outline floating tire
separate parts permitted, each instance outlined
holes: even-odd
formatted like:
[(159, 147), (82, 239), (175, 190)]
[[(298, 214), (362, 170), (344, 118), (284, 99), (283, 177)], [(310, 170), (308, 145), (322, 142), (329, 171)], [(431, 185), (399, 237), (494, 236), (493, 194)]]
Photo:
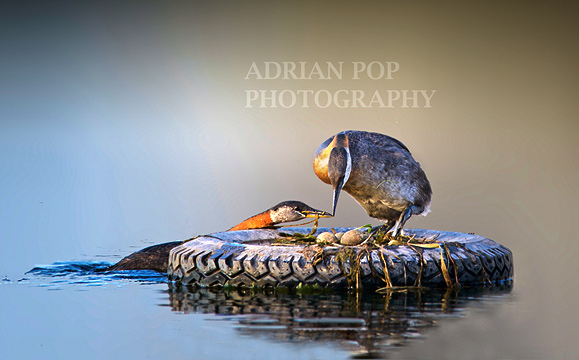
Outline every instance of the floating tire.
[[(405, 234), (419, 238), (436, 238), (441, 248), (427, 248), (416, 246), (385, 246), (377, 247), (351, 246), (347, 247), (307, 245), (271, 245), (282, 233), (289, 234), (298, 233), (307, 234), (312, 230), (308, 228), (288, 228), (281, 230), (262, 229), (222, 232), (201, 236), (173, 248), (170, 253), (168, 267), (168, 276), (171, 281), (202, 286), (295, 287), (305, 285), (333, 288), (361, 287), (368, 288), (384, 287), (389, 279), (389, 286), (415, 286), (444, 287), (457, 284), (477, 286), (508, 281), (513, 278), (513, 263), (512, 252), (507, 248), (487, 238), (477, 235), (461, 233), (416, 229), (405, 229)], [(316, 234), (331, 230), (328, 228), (319, 228)], [(339, 232), (345, 232), (351, 228), (335, 228)]]

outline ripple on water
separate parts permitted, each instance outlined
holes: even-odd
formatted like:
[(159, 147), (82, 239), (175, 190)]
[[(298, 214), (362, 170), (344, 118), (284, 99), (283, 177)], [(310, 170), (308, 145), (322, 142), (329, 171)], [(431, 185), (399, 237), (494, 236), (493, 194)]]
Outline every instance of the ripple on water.
[(305, 294), (286, 289), (282, 292), (271, 289), (201, 288), (176, 284), (167, 281), (166, 275), (151, 271), (108, 271), (110, 262), (84, 261), (80, 262), (59, 262), (49, 265), (40, 265), (27, 272), (25, 277), (17, 282), (54, 290), (73, 289), (79, 291), (88, 291), (92, 288), (109, 286), (122, 287), (129, 284), (167, 284), (167, 303), (159, 306), (170, 306), (173, 311), (185, 314), (192, 313), (213, 315), (206, 320), (228, 322), (241, 336), (300, 344), (312, 342), (335, 344), (350, 352), (353, 357), (368, 358), (383, 358), (392, 350), (424, 338), (427, 330), (439, 325), (446, 318), (464, 318), (468, 308), (495, 303), (509, 298), (512, 287), (511, 283), (489, 288), (437, 289), (417, 288), (389, 289), (383, 293), (369, 292), (336, 292), (316, 294)]
[(103, 286), (123, 286), (130, 283), (137, 283), (145, 285), (150, 284), (158, 284), (167, 282), (166, 275), (153, 271), (148, 270), (130, 271), (109, 271), (107, 270), (112, 264), (108, 262), (90, 261), (78, 261), (76, 262), (58, 262), (48, 265), (38, 265), (26, 273), (27, 277), (20, 279), (19, 282), (54, 289), (59, 289), (64, 286), (96, 287)]

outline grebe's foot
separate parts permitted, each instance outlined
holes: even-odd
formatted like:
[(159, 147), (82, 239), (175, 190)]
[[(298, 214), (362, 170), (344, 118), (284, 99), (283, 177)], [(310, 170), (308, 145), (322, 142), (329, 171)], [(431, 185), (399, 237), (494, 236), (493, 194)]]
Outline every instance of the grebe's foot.
[(403, 228), (394, 226), (389, 232), (388, 230), (388, 235), (393, 238), (397, 238), (406, 236), (404, 231)]

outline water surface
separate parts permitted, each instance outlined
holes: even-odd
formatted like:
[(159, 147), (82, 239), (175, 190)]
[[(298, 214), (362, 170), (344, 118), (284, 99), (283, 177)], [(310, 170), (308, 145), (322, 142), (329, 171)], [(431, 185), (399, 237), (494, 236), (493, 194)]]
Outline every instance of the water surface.
[[(172, 357), (196, 359), (215, 358), (280, 358), (329, 359), (352, 358), (383, 358), (398, 355), (401, 348), (418, 346), (435, 329), (453, 321), (467, 321), (469, 309), (493, 308), (512, 300), (512, 284), (482, 288), (444, 289), (409, 288), (382, 292), (297, 292), (293, 290), (200, 288), (167, 282), (165, 275), (150, 271), (132, 271), (110, 272), (105, 270), (112, 263), (104, 261), (60, 262), (33, 268), (17, 281), (5, 280), (0, 288), (3, 298), (9, 305), (1, 311), (14, 320), (16, 314), (22, 315), (19, 326), (2, 339), (1, 358), (99, 358), (111, 356), (115, 358)], [(28, 339), (28, 346), (21, 346), (20, 341), (10, 341), (23, 338)]]
[[(577, 359), (579, 348), (577, 205), (579, 201), (579, 101), (578, 74), (579, 52), (577, 12), (570, 4), (495, 2), (326, 2), (76, 1), (2, 1), (0, 16), (0, 359), (225, 359), (234, 358), (341, 359), (364, 353), (406, 359)], [(411, 217), (407, 227), (480, 234), (508, 247), (514, 256), (514, 284), (511, 292), (462, 295), (396, 293), (354, 298), (347, 294), (315, 295), (237, 294), (172, 288), (161, 275), (94, 273), (106, 265), (149, 245), (221, 231), (284, 200), (296, 199), (325, 211), (332, 207), (332, 189), (312, 173), (312, 156), (320, 144), (331, 135), (347, 129), (374, 131), (392, 136), (405, 143), (426, 173), (433, 188), (432, 211), (427, 217)], [(360, 108), (246, 107), (246, 90), (341, 90), (436, 90), (429, 107)], [(355, 62), (397, 62), (401, 66), (391, 79), (354, 78), (345, 70), (343, 80), (245, 80), (251, 64), (269, 62), (343, 63), (346, 70)], [(350, 196), (342, 195), (335, 218), (319, 220), (322, 227), (378, 225)], [(28, 273), (37, 264), (53, 264)], [(331, 336), (319, 327), (335, 329)]]

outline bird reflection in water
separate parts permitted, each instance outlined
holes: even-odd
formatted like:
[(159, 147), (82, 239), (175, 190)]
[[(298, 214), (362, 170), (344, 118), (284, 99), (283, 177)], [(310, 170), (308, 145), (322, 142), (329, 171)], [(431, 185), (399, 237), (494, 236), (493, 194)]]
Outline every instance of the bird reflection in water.
[(467, 308), (478, 303), (509, 297), (512, 287), (512, 282), (487, 288), (437, 289), (419, 288), (387, 289), (382, 293), (334, 292), (327, 294), (281, 294), (272, 290), (230, 289), (202, 288), (170, 283), (168, 292), (172, 310), (177, 312), (225, 315), (222, 319), (235, 322), (238, 330), (245, 335), (279, 341), (298, 342), (308, 341), (337, 342), (352, 353), (355, 358), (384, 358), (389, 349), (410, 344), (412, 340), (425, 337), (424, 330), (436, 326), (439, 320), (448, 317), (462, 317)]

